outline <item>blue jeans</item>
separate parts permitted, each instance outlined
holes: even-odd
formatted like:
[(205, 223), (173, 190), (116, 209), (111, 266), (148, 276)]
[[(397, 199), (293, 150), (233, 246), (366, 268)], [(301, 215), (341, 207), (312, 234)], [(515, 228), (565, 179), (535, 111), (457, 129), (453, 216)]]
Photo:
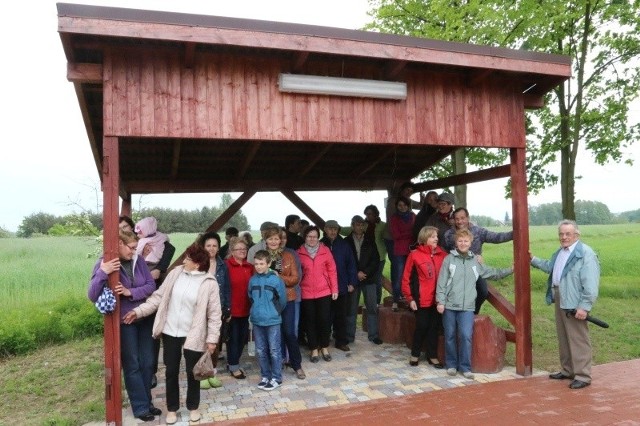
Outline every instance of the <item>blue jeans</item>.
[(152, 336), (153, 317), (147, 317), (128, 325), (123, 323), (120, 326), (121, 362), (124, 375), (125, 385), (134, 416), (139, 416), (148, 413), (151, 405), (151, 382), (153, 374), (154, 356), (154, 344)]
[(229, 338), (228, 342), (226, 343), (227, 347), (227, 359), (229, 370), (232, 373), (240, 369), (240, 358), (248, 339), (249, 329), (248, 323), (249, 317), (232, 317), (230, 321)]
[(256, 350), (256, 355), (260, 367), (261, 377), (266, 378), (269, 380), (274, 379), (281, 383), (282, 381), (282, 363), (281, 340), (281, 324), (269, 326), (259, 326), (254, 324), (253, 328)]
[(392, 266), (395, 264), (395, 275), (392, 271), (392, 281), (393, 301), (396, 302), (400, 299), (401, 295), (401, 286), (402, 278), (404, 271), (405, 264), (408, 257), (408, 255), (393, 255)]
[(445, 309), (443, 315), (443, 320), (445, 343), (445, 365), (447, 369), (454, 368), (462, 372), (471, 372), (471, 362), (472, 340), (474, 320), (474, 315), (473, 311), (458, 311)]
[(347, 338), (349, 342), (354, 342), (357, 323), (357, 315), (360, 297), (360, 293), (364, 295), (364, 299), (367, 317), (366, 319), (367, 323), (368, 339), (372, 341), (378, 338), (378, 307), (376, 301), (376, 285), (373, 283), (369, 284), (359, 284), (354, 291), (348, 295)]
[(282, 359), (287, 359), (286, 355), (288, 351), (288, 360), (291, 366), (295, 370), (301, 369), (301, 354), (297, 338), (297, 330), (295, 318), (296, 316), (296, 306), (297, 302), (293, 301), (289, 301), (281, 314), (282, 318), (281, 330), (282, 338)]

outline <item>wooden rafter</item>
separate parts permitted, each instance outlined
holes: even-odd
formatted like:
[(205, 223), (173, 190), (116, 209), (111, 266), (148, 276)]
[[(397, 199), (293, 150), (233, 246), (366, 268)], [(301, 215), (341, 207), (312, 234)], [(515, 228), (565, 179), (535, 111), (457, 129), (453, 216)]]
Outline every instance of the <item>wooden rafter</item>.
[(256, 142), (251, 145), (246, 154), (238, 171), (237, 177), (242, 178), (244, 177), (252, 162), (254, 158), (261, 146), (261, 142)]
[(332, 148), (333, 144), (325, 144), (321, 150), (317, 153), (315, 157), (310, 160), (306, 162), (304, 169), (301, 170), (298, 177), (303, 177), (312, 170), (315, 166), (328, 152)]
[(181, 139), (175, 139), (173, 143), (173, 147), (171, 167), (171, 175), (172, 179), (176, 179), (178, 175), (179, 168), (180, 162), (180, 157), (182, 141)]

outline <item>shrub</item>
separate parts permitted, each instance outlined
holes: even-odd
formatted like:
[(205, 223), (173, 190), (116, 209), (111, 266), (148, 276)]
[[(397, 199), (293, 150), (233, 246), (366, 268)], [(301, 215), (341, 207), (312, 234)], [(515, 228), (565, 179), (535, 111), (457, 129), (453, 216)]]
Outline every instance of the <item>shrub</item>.
[(71, 297), (55, 301), (50, 307), (29, 306), (19, 312), (15, 311), (5, 311), (0, 318), (0, 358), (27, 353), (44, 346), (80, 339), (101, 334), (103, 330), (103, 318), (89, 301), (82, 297)]

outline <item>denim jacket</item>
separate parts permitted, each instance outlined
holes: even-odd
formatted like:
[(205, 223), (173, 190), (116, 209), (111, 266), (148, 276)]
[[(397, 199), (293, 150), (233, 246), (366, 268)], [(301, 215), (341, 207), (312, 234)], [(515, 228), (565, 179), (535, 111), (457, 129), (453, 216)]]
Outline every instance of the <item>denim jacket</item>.
[[(586, 311), (591, 311), (593, 304), (597, 298), (600, 274), (600, 266), (596, 253), (588, 246), (579, 240), (567, 261), (562, 273), (559, 288), (561, 303), (560, 309), (582, 309)], [(552, 275), (555, 262), (560, 249), (555, 252), (550, 260), (545, 260), (535, 257), (531, 259), (531, 265), (549, 274), (547, 285), (546, 301), (548, 305), (554, 302), (552, 287)]]

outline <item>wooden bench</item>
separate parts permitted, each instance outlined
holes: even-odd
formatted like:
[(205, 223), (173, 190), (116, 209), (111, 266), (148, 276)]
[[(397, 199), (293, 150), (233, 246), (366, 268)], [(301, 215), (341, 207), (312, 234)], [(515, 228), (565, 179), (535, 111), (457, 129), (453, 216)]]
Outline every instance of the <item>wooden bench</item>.
[[(506, 336), (504, 330), (494, 325), (490, 317), (486, 315), (476, 315), (474, 319), (474, 325), (471, 362), (473, 372), (480, 373), (496, 373), (504, 369), (504, 360), (506, 349)], [(379, 336), (383, 342), (393, 344), (405, 344), (409, 349), (412, 345), (415, 328), (415, 316), (404, 304), (400, 304), (398, 312), (392, 312), (391, 303), (385, 299), (384, 304), (378, 310)], [(438, 359), (444, 364), (444, 337), (440, 336), (438, 348)], [(364, 331), (366, 331), (366, 321), (362, 321)], [(363, 309), (363, 319), (365, 314), (366, 309)], [(423, 351), (427, 349), (423, 347)]]

